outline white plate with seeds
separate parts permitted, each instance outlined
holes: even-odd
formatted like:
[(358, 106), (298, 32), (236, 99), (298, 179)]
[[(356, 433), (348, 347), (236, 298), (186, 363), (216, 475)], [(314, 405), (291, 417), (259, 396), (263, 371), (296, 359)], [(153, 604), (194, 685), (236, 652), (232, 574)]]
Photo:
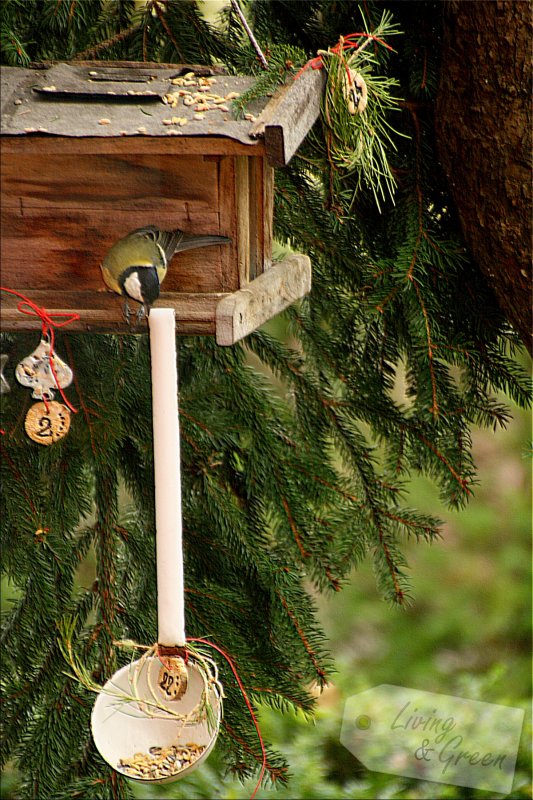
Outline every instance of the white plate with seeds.
[[(117, 671), (105, 685), (94, 705), (91, 718), (93, 738), (102, 757), (117, 771), (127, 777), (141, 782), (166, 783), (177, 780), (192, 771), (206, 759), (215, 744), (219, 729), (222, 706), (220, 697), (216, 691), (205, 692), (205, 677), (190, 659), (187, 665), (188, 679), (186, 691), (180, 699), (171, 701), (159, 687), (157, 682), (162, 663), (156, 656), (133, 662)], [(206, 698), (210, 708), (208, 714), (200, 705)]]

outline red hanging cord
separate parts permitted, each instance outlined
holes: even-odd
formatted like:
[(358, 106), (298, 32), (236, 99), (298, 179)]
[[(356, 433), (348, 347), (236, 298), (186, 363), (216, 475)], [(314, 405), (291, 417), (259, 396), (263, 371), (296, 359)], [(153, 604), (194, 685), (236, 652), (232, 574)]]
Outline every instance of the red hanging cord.
[(259, 778), (250, 799), (251, 800), (255, 797), (259, 789), (266, 769), (267, 759), (266, 749), (263, 740), (257, 719), (236, 668), (232, 660), (223, 649), (218, 646), (207, 639), (186, 637), (188, 642), (197, 642), (212, 647), (220, 653), (227, 661), (234, 675), (244, 699), (257, 732), (258, 738), (260, 743), (262, 755), (262, 766)]
[[(340, 38), (338, 43), (329, 50), (335, 54), (350, 49), (355, 49), (359, 48), (358, 38), (364, 38), (375, 41), (392, 51), (394, 49), (382, 39), (372, 34), (364, 32), (351, 33)], [(304, 72), (309, 68), (316, 69), (322, 69), (324, 65), (322, 54), (308, 61), (299, 71), (294, 77), (295, 80)]]
[[(42, 322), (42, 333), (43, 337), (49, 336), (50, 350), (50, 367), (57, 387), (64, 402), (73, 413), (77, 413), (77, 411), (68, 400), (59, 384), (55, 370), (53, 356), (54, 350), (55, 336), (54, 329), (63, 327), (76, 320), (80, 320), (80, 315), (74, 312), (70, 313), (49, 313), (44, 307), (40, 307), (24, 295), (14, 290), (4, 287), (0, 287), (0, 291), (4, 291), (22, 299), (17, 308), (22, 313), (32, 316), (36, 316), (40, 318)], [(57, 322), (54, 317), (65, 318), (62, 322)], [(46, 399), (44, 404), (47, 406)]]

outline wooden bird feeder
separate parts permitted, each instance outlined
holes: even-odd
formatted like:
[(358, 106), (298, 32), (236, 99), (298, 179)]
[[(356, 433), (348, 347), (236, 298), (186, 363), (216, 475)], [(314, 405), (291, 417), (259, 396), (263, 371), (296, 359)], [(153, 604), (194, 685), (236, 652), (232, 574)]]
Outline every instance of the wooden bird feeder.
[[(230, 237), (233, 244), (189, 251), (176, 256), (169, 269), (158, 304), (175, 308), (178, 333), (216, 335), (218, 344), (230, 346), (309, 291), (311, 276), (309, 257), (295, 254), (272, 264), (274, 167), (286, 165), (318, 116), (324, 77), (320, 71), (309, 70), (280, 89), (272, 98), (251, 105), (249, 119), (236, 119), (231, 107), (233, 97), (249, 88), (255, 79), (225, 75), (221, 69), (192, 66), (97, 61), (54, 64), (40, 69), (2, 68), (1, 191), (2, 234), (1, 238), (2, 284), (25, 295), (50, 312), (78, 312), (80, 320), (69, 325), (69, 330), (123, 333), (131, 332), (123, 317), (120, 297), (106, 290), (98, 267), (110, 246), (133, 229), (153, 223), (163, 229), (181, 228), (188, 233), (219, 234)], [(2, 296), (2, 330), (38, 329), (40, 321), (18, 312), (13, 297)], [(194, 92), (207, 98), (186, 106), (182, 100)], [(173, 106), (167, 95), (184, 92)], [(231, 99), (215, 103), (208, 95)]]

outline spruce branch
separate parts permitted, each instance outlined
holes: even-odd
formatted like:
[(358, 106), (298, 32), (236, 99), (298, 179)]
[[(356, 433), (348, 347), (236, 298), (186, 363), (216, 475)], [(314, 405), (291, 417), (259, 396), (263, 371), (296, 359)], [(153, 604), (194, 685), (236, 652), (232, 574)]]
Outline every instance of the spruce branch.
[(158, 17), (160, 23), (169, 39), (172, 43), (180, 60), (185, 63), (185, 59), (182, 53), (174, 35), (165, 18), (165, 11), (157, 0), (151, 0), (147, 5), (147, 13), (153, 9)]
[(97, 58), (102, 52), (111, 48), (114, 46), (123, 42), (138, 32), (141, 28), (141, 24), (135, 24), (115, 34), (104, 41), (89, 47), (71, 56), (73, 60), (84, 60)]

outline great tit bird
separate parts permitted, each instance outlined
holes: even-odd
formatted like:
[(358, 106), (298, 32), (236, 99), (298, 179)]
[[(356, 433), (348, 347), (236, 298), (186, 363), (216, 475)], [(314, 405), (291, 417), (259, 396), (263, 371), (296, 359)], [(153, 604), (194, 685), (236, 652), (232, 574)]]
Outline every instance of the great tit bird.
[(162, 231), (154, 226), (147, 226), (133, 231), (114, 244), (107, 253), (101, 265), (104, 281), (109, 288), (125, 298), (124, 313), (125, 319), (129, 322), (131, 314), (128, 304), (128, 299), (132, 299), (141, 304), (137, 316), (137, 322), (149, 311), (150, 307), (159, 296), (160, 286), (166, 275), (168, 265), (175, 254), (194, 248), (230, 243), (231, 239), (224, 236), (212, 235), (189, 235), (178, 229), (171, 231)]

